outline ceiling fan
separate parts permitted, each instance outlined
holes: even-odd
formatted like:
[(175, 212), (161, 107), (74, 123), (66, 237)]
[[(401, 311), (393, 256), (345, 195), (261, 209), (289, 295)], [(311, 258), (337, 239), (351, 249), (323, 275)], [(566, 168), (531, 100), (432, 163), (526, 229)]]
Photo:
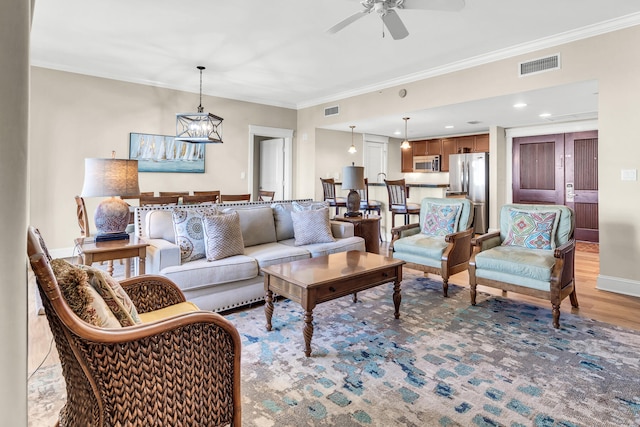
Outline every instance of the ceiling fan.
[(374, 11), (378, 14), (394, 40), (404, 39), (409, 33), (402, 21), (394, 9), (417, 9), (426, 10), (459, 11), (465, 6), (465, 0), (364, 0), (360, 2), (364, 9), (348, 17), (327, 30), (328, 33), (334, 34), (357, 20)]

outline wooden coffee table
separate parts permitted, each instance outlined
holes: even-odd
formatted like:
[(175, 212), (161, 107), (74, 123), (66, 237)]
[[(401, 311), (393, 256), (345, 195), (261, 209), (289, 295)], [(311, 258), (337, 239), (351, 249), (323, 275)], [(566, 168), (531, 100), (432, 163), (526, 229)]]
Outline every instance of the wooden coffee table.
[(303, 334), (305, 342), (305, 354), (308, 358), (311, 354), (311, 341), (313, 333), (313, 310), (317, 304), (353, 294), (353, 301), (357, 302), (357, 292), (393, 281), (393, 300), (395, 308), (394, 317), (398, 319), (401, 299), (400, 284), (402, 277), (402, 265), (406, 263), (401, 260), (385, 257), (377, 254), (357, 251), (350, 251), (269, 266), (262, 269), (265, 276), (265, 305), (266, 327), (269, 332), (272, 328), (271, 322), (274, 309), (273, 294), (280, 295), (300, 304), (304, 311), (304, 323)]

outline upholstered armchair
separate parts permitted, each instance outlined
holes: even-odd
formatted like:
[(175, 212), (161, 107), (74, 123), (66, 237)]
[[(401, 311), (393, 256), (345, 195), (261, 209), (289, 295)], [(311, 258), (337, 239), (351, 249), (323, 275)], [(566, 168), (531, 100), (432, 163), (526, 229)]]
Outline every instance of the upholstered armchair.
[(466, 270), (471, 252), (471, 240), (473, 236), (473, 211), (471, 202), (467, 199), (451, 198), (424, 198), (421, 203), (420, 214), (420, 222), (403, 226), (395, 227), (391, 230), (392, 238), (390, 245), (390, 256), (406, 261), (405, 267), (440, 275), (443, 281), (443, 295), (447, 298), (449, 277)]
[(559, 328), (560, 308), (561, 301), (569, 295), (573, 307), (578, 308), (578, 303), (575, 289), (574, 270), (575, 241), (573, 237), (575, 222), (574, 212), (569, 207), (558, 205), (538, 205), (510, 204), (502, 207), (500, 214), (500, 230), (477, 237), (472, 242), (474, 249), (469, 265), (469, 279), (472, 305), (476, 305), (476, 286), (481, 285), (519, 293), (549, 300), (552, 306), (553, 327)]
[[(69, 284), (68, 277), (88, 277), (87, 270), (50, 257), (40, 233), (33, 227), (28, 230), (28, 253), (60, 359), (66, 385), (67, 401), (60, 413), (59, 426), (104, 426), (127, 425), (216, 426), (241, 426), (240, 365), (240, 337), (234, 326), (218, 314), (199, 310), (185, 299), (180, 290), (166, 278), (159, 276), (139, 276), (119, 283), (135, 306), (135, 324), (122, 327), (120, 317), (107, 327), (96, 326), (95, 320), (107, 321), (106, 311), (97, 312), (93, 304), (101, 297), (89, 290), (85, 279)], [(63, 281), (58, 265), (65, 265), (65, 284), (54, 275), (54, 267)], [(105, 298), (103, 302), (109, 312), (116, 300)], [(97, 277), (105, 283), (105, 277), (93, 272), (93, 280)], [(77, 314), (82, 303), (88, 310)], [(70, 292), (81, 297), (69, 298)]]

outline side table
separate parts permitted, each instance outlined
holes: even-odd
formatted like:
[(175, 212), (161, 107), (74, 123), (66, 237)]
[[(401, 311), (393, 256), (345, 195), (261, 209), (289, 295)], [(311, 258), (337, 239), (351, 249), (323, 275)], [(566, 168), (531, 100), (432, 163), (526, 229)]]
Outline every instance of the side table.
[(333, 220), (347, 222), (354, 224), (354, 235), (364, 238), (366, 250), (368, 252), (379, 254), (380, 245), (380, 224), (381, 216), (366, 215), (359, 217), (341, 217), (337, 216), (333, 218)]
[[(90, 265), (95, 262), (125, 259), (125, 278), (130, 277), (131, 265), (131, 258), (138, 258), (138, 275), (145, 274), (145, 269), (146, 249), (149, 244), (141, 238), (132, 234), (128, 240), (116, 240), (100, 242), (95, 242), (95, 238), (79, 238), (75, 240), (77, 247), (85, 265)], [(108, 273), (113, 276), (113, 263), (108, 266)]]

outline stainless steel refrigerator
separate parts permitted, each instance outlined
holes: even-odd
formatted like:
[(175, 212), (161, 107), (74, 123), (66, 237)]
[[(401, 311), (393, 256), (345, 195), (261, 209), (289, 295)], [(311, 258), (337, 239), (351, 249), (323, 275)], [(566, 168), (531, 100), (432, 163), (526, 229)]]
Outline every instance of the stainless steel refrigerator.
[(489, 153), (466, 153), (462, 154), (452, 154), (449, 158), (449, 188), (447, 192), (447, 197), (463, 196), (472, 202), (474, 211), (474, 215), (475, 233), (486, 233), (488, 229), (488, 225), (489, 215), (488, 211), (489, 189)]

